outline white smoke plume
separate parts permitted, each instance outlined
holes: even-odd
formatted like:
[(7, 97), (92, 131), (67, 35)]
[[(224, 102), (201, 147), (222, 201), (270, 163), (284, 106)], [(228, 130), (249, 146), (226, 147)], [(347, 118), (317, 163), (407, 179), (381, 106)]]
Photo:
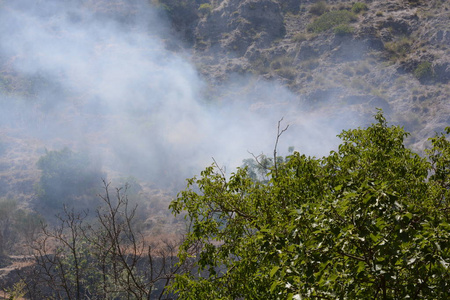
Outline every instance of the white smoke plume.
[(50, 148), (64, 144), (95, 153), (107, 170), (160, 183), (181, 182), (212, 163), (212, 157), (230, 170), (240, 165), (243, 159), (250, 157), (249, 152), (271, 154), (277, 133), (277, 122), (284, 117), (282, 128), (290, 124), (289, 130), (282, 136), (279, 146), (279, 153), (284, 155), (289, 146), (294, 146), (296, 150), (313, 155), (324, 155), (338, 143), (336, 136), (346, 125), (347, 116), (331, 120), (328, 114), (303, 111), (297, 96), (275, 83), (258, 81), (247, 77), (241, 77), (234, 83), (223, 87), (221, 99), (205, 100), (203, 91), (207, 86), (190, 62), (187, 50), (169, 51), (166, 46), (168, 41), (180, 44), (170, 33), (168, 21), (152, 5), (129, 1), (52, 1), (11, 0), (1, 2), (0, 11), (0, 57), (4, 87), (10, 77), (19, 83), (14, 92), (3, 87), (0, 102), (2, 106), (0, 126), (6, 128), (18, 127), (30, 137), (41, 139)]

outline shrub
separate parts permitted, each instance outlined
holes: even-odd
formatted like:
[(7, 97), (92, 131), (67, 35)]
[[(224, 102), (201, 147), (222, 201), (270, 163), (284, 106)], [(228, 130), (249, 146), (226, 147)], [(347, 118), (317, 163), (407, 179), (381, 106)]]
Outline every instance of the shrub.
[(421, 62), (416, 68), (414, 71), (414, 75), (417, 79), (421, 81), (428, 80), (433, 78), (434, 74), (431, 62), (425, 61), (426, 62)]
[(339, 36), (349, 35), (353, 34), (354, 28), (347, 24), (340, 24), (334, 28), (334, 33)]
[(410, 51), (411, 47), (411, 41), (408, 37), (404, 37), (399, 40), (385, 43), (385, 47), (391, 54), (394, 58), (404, 56)]
[(360, 2), (355, 2), (357, 3), (354, 3), (351, 10), (352, 10), (352, 12), (357, 14), (363, 11), (367, 11), (368, 10), (368, 6), (364, 3)]
[(326, 3), (324, 2), (326, 1), (321, 1), (312, 5), (309, 10), (310, 13), (315, 15), (319, 16), (323, 14), (328, 11), (328, 8)]
[[(76, 153), (67, 148), (60, 151), (49, 151), (37, 161), (37, 166), (42, 172), (40, 180), (37, 186), (38, 193), (38, 197), (41, 203), (51, 208), (56, 208), (63, 204), (70, 204), (75, 200), (83, 199), (88, 200), (94, 198), (96, 194), (96, 188), (104, 175), (100, 170), (99, 166), (92, 161), (85, 153)], [(78, 205), (83, 203), (76, 203)]]
[(308, 38), (306, 34), (304, 33), (296, 33), (292, 38), (293, 41), (297, 43), (300, 43), (304, 41), (308, 40)]
[(270, 68), (278, 75), (287, 79), (291, 79), (291, 80), (295, 78), (297, 74), (297, 70), (292, 66), (293, 60), (293, 58), (288, 56), (281, 56), (273, 61), (270, 65)]
[(308, 31), (314, 32), (319, 33), (317, 32), (322, 32), (335, 27), (335, 26), (349, 23), (356, 20), (356, 17), (354, 13), (344, 10), (337, 11), (331, 11), (324, 14), (318, 18), (312, 23), (307, 26)]

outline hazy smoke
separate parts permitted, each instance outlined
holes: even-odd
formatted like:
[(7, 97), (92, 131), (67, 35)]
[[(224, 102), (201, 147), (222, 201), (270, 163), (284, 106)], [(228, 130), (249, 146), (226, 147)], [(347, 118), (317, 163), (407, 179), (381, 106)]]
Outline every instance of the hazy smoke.
[[(251, 155), (247, 152), (272, 153), (277, 131), (277, 122), (284, 116), (282, 126), (291, 125), (282, 138), (278, 149), (283, 155), (290, 145), (302, 152), (314, 155), (325, 155), (337, 142), (335, 135), (345, 127), (343, 120), (348, 120), (347, 116), (331, 120), (329, 114), (303, 111), (297, 96), (274, 83), (262, 82), (242, 76), (222, 89), (220, 99), (207, 100), (203, 97), (206, 86), (189, 60), (189, 54), (181, 51), (177, 53), (165, 49), (167, 42), (179, 43), (169, 32), (167, 22), (155, 8), (127, 0), (127, 6), (121, 1), (35, 1), (13, 0), (0, 3), (1, 36), (0, 47), (2, 68), (1, 127), (20, 127), (30, 136), (44, 140), (51, 148), (55, 140), (80, 149), (88, 149), (102, 160), (106, 170), (156, 181), (179, 181), (198, 172), (212, 161), (212, 157), (232, 170)], [(8, 80), (15, 82), (12, 91)]]

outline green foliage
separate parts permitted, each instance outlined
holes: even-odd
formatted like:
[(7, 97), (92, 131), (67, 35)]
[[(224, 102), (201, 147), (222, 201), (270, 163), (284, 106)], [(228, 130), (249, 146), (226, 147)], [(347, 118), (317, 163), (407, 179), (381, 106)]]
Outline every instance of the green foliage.
[(349, 11), (345, 10), (339, 10), (337, 11), (331, 11), (324, 14), (319, 17), (307, 26), (308, 31), (317, 33), (325, 31), (335, 27), (335, 26), (340, 25), (347, 24), (351, 22), (356, 20), (355, 14)]
[(169, 206), (176, 215), (185, 212), (190, 225), (190, 230), (178, 256), (182, 262), (191, 260), (190, 250), (198, 246), (201, 252), (196, 258), (199, 271), (177, 276), (172, 289), (179, 292), (179, 299), (403, 299), (447, 299), (450, 295), (450, 221), (448, 212), (450, 191), (450, 142), (445, 134), (431, 139), (432, 147), (428, 152), (428, 160), (405, 148), (403, 141), (408, 134), (399, 126), (388, 126), (382, 114), (378, 113), (375, 117), (377, 122), (368, 128), (344, 131), (338, 136), (343, 140), (337, 150), (322, 158), (308, 157), (295, 152), (269, 172), (267, 182), (254, 181), (246, 168), (240, 168), (228, 179), (213, 167), (206, 168), (200, 176), (188, 180), (188, 185)]
[(347, 24), (341, 24), (334, 27), (334, 33), (339, 36), (342, 36), (349, 35), (353, 34), (354, 30), (355, 29), (351, 26)]
[(26, 284), (24, 280), (22, 279), (15, 283), (11, 289), (6, 289), (9, 295), (9, 300), (16, 300), (23, 299), (23, 298), (26, 294)]
[(357, 2), (355, 3), (354, 3), (351, 9), (352, 12), (357, 14), (361, 12), (366, 11), (368, 10), (368, 6), (365, 3), (361, 2)]
[(78, 200), (77, 205), (88, 204), (81, 202), (82, 200), (89, 201), (94, 198), (95, 199), (97, 187), (104, 174), (100, 171), (100, 167), (89, 158), (86, 154), (74, 152), (67, 148), (57, 151), (49, 151), (37, 161), (37, 167), (42, 171), (40, 180), (37, 186), (39, 200), (48, 207), (59, 208), (61, 204), (73, 204), (73, 201)]
[(418, 80), (423, 81), (432, 79), (434, 75), (433, 66), (432, 68), (432, 63), (427, 61), (423, 61), (425, 62), (421, 62), (414, 71), (414, 75)]
[(309, 10), (310, 13), (315, 15), (319, 16), (329, 11), (329, 10), (325, 1), (321, 1), (311, 5), (311, 6)]

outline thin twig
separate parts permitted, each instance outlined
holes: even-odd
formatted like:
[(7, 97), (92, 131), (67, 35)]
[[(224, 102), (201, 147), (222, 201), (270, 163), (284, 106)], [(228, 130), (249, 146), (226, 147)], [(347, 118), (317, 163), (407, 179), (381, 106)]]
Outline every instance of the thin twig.
[(277, 150), (279, 139), (284, 132), (289, 128), (289, 124), (283, 129), (280, 132), (280, 127), (282, 120), (283, 122), (284, 117), (282, 117), (278, 122), (277, 132), (277, 136), (276, 141), (274, 148), (274, 168), (276, 177), (278, 177), (278, 173), (277, 156)]

